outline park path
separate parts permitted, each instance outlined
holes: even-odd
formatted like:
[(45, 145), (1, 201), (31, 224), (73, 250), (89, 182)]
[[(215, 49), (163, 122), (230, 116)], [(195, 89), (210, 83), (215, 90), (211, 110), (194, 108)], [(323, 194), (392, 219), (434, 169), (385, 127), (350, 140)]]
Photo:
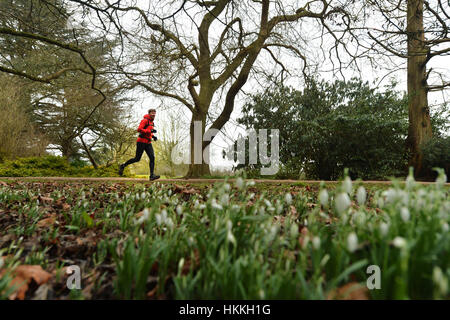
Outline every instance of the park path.
[[(75, 181), (102, 182), (149, 182), (149, 180), (144, 178), (135, 178), (113, 177), (0, 177), (0, 180), (28, 180), (51, 181)], [(195, 178), (189, 179), (180, 178), (176, 179), (159, 179), (151, 182), (162, 182), (174, 183), (178, 182), (191, 183), (212, 183), (220, 181), (224, 181), (224, 179), (211, 179)], [(248, 180), (252, 180), (256, 183), (292, 184), (293, 183), (320, 183), (320, 180), (287, 180), (259, 179), (246, 179)], [(375, 181), (369, 180), (361, 182), (368, 184), (392, 184), (392, 181)], [(323, 181), (327, 184), (339, 183), (339, 181)], [(423, 182), (417, 181), (418, 183), (425, 184), (432, 184), (435, 182)], [(233, 182), (235, 178), (229, 178), (228, 181)], [(445, 186), (450, 186), (450, 183), (446, 183)], [(404, 180), (399, 182), (404, 183)]]

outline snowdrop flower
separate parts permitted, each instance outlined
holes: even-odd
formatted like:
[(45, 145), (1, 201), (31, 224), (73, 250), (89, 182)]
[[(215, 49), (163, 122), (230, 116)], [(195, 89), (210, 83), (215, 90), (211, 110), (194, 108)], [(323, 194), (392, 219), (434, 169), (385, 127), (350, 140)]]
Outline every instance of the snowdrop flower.
[(168, 193), (169, 198), (172, 194), (172, 190), (169, 190)]
[(135, 195), (135, 199), (137, 200), (140, 200), (140, 197), (138, 193)]
[(283, 205), (280, 203), (278, 199), (277, 198), (276, 209), (277, 215), (281, 214), (283, 209)]
[(253, 199), (255, 195), (255, 193), (251, 193), (249, 196), (249, 200)]
[(202, 204), (197, 207), (201, 210), (206, 208), (206, 205), (204, 204)]
[(398, 237), (395, 237), (393, 241), (393, 245), (398, 248), (403, 248), (405, 247), (407, 243), (405, 239), (401, 237), (397, 236)]
[(358, 239), (356, 233), (353, 232), (349, 234), (347, 238), (347, 249), (351, 252), (353, 252), (357, 249), (358, 245)]
[(442, 226), (442, 230), (445, 232), (448, 232), (449, 230), (449, 224), (445, 222)]
[(383, 192), (382, 194), (386, 197), (386, 202), (389, 203), (393, 202), (397, 197), (397, 193), (395, 189), (391, 188), (387, 189), (389, 190)]
[(183, 209), (181, 205), (178, 205), (176, 208), (176, 213), (179, 215), (181, 215), (183, 211)]
[(343, 182), (342, 185), (344, 190), (347, 194), (351, 194), (352, 192), (352, 182), (350, 178), (351, 177), (346, 176), (346, 177)]
[(166, 224), (169, 229), (173, 229), (174, 225), (174, 224), (171, 218), (169, 217), (166, 222)]
[(141, 195), (141, 199), (144, 199), (146, 197), (146, 193), (144, 192), (142, 192)]
[(322, 189), (320, 192), (318, 197), (321, 204), (321, 205), (325, 207), (328, 206), (329, 197), (328, 193), (326, 189)]
[(410, 218), (410, 213), (408, 209), (409, 208), (403, 207), (401, 209), (400, 215), (401, 213), (401, 217), (404, 222), (407, 222)]
[(191, 247), (195, 242), (195, 241), (193, 237), (191, 235), (188, 239), (188, 243)]
[(299, 233), (298, 229), (298, 225), (294, 223), (294, 224), (291, 225), (290, 230), (290, 235), (294, 238), (296, 238), (297, 237)]
[(230, 229), (227, 234), (227, 241), (232, 243), (235, 244), (236, 244), (236, 240), (234, 236), (231, 231)]
[(382, 222), (379, 227), (380, 228), (380, 232), (382, 236), (386, 236), (389, 230), (389, 224), (384, 222)]
[(415, 185), (415, 180), (413, 175), (411, 171), (406, 179), (406, 188), (409, 190), (413, 189), (413, 188)]
[(350, 199), (347, 193), (341, 193), (336, 197), (335, 202), (336, 208), (339, 214), (343, 213), (350, 205), (351, 203)]
[(226, 183), (224, 184), (224, 188), (226, 191), (230, 191), (231, 189), (231, 188), (230, 184)]
[(271, 207), (272, 205), (270, 201), (266, 199), (264, 199), (264, 202), (267, 207)]
[(357, 201), (360, 206), (364, 205), (364, 204), (366, 200), (367, 194), (365, 188), (362, 186), (360, 186), (357, 191)]
[(216, 199), (213, 199), (211, 202), (211, 206), (215, 209), (221, 210), (224, 208), (219, 204), (217, 203)]
[(260, 289), (259, 292), (259, 296), (261, 300), (265, 299), (265, 294), (264, 290)]
[(162, 222), (162, 219), (160, 214), (156, 214), (155, 216), (156, 220), (158, 226), (160, 226)]
[(265, 214), (265, 210), (264, 206), (260, 206), (258, 211), (260, 215), (264, 215)]
[(161, 219), (163, 223), (165, 223), (167, 219), (167, 212), (164, 208), (161, 212)]
[(178, 264), (178, 268), (179, 272), (181, 272), (184, 265), (185, 259), (183, 258), (181, 258)]
[(288, 204), (286, 205), (290, 205), (292, 202), (292, 195), (290, 193), (286, 193), (285, 198), (285, 202)]
[(379, 197), (377, 201), (377, 207), (379, 208), (383, 208), (384, 206), (384, 201), (382, 197)]
[(255, 181), (253, 180), (251, 180), (247, 182), (247, 186), (251, 186), (255, 185)]
[(221, 196), (220, 203), (223, 205), (228, 205), (229, 203), (229, 196), (228, 194), (224, 194)]
[(227, 220), (226, 225), (228, 231), (229, 229), (229, 232), (232, 228), (232, 222), (229, 220)]
[(442, 271), (439, 267), (435, 266), (433, 270), (433, 276), (432, 276), (434, 284), (435, 284), (438, 289), (440, 294), (443, 296), (445, 296), (447, 294), (448, 290), (448, 280), (445, 276)]
[(317, 236), (315, 236), (312, 241), (313, 248), (316, 250), (318, 250), (320, 248), (321, 242), (320, 238)]
[(243, 188), (244, 186), (244, 180), (240, 177), (238, 177), (235, 182), (235, 185), (239, 190)]

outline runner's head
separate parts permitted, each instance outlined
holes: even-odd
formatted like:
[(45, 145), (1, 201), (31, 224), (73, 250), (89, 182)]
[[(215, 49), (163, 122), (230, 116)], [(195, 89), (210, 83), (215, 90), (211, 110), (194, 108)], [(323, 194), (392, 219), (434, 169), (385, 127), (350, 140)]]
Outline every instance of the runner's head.
[(155, 120), (154, 119), (156, 115), (156, 109), (150, 109), (149, 108), (148, 113), (150, 116), (151, 120)]

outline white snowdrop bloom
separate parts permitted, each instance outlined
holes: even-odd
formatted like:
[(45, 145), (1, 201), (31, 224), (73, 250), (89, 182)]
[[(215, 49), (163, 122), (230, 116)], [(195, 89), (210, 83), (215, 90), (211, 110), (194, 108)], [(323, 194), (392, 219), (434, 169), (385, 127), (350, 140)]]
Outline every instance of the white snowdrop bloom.
[(288, 206), (289, 205), (292, 203), (292, 195), (290, 193), (286, 193), (285, 196), (285, 202)]
[(414, 176), (410, 173), (406, 179), (406, 186), (408, 190), (414, 189), (413, 188), (415, 185), (415, 181)]
[(156, 214), (155, 216), (156, 220), (158, 226), (160, 226), (162, 222), (162, 219), (160, 214)]
[(224, 208), (219, 204), (218, 204), (215, 198), (213, 200), (212, 198), (211, 205), (214, 209), (222, 210)]
[(183, 209), (181, 205), (177, 205), (176, 209), (176, 213), (179, 215), (181, 215), (183, 211)]
[(410, 213), (408, 209), (409, 208), (403, 207), (402, 206), (400, 213), (402, 220), (405, 222), (409, 221), (410, 217)]
[(290, 233), (291, 237), (295, 238), (297, 237), (299, 233), (298, 226), (297, 224), (293, 223), (290, 228)]
[(83, 190), (81, 194), (81, 199), (83, 199), (84, 201), (85, 197), (85, 193)]
[(265, 213), (265, 207), (264, 206), (260, 206), (258, 212), (260, 215), (264, 215)]
[(362, 186), (360, 186), (357, 190), (357, 201), (360, 206), (364, 205), (366, 201), (367, 194), (365, 188)]
[(384, 206), (384, 201), (382, 197), (379, 197), (377, 200), (377, 207), (379, 208), (383, 208)]
[(276, 211), (277, 215), (281, 214), (283, 210), (283, 205), (278, 202), (277, 201), (276, 207)]
[(161, 212), (161, 218), (163, 223), (165, 223), (167, 219), (168, 215), (167, 217), (167, 212), (164, 208)]
[(407, 243), (405, 239), (402, 237), (396, 236), (398, 237), (395, 237), (393, 241), (393, 245), (398, 248), (403, 248), (405, 247)]
[(442, 173), (441, 175), (440, 173), (436, 179), (436, 185), (441, 186), (443, 186), (447, 181), (447, 177), (445, 173)]
[(110, 213), (108, 210), (105, 214), (107, 219), (108, 218), (110, 217)]
[(322, 189), (319, 193), (319, 195), (318, 197), (320, 202), (323, 207), (328, 206), (329, 197), (328, 193), (326, 189)]
[(89, 204), (87, 203), (89, 202), (84, 202), (83, 205), (84, 208), (87, 208)]
[(171, 218), (170, 217), (166, 220), (166, 224), (169, 229), (173, 229), (174, 225), (174, 224)]
[(272, 205), (270, 201), (266, 199), (264, 199), (264, 202), (267, 207), (271, 207)]
[(188, 239), (188, 243), (191, 247), (195, 242), (195, 241), (193, 237), (191, 235)]
[(260, 289), (259, 291), (259, 295), (260, 299), (263, 299), (261, 300), (265, 299), (265, 294), (264, 290)]
[(146, 195), (145, 191), (144, 193), (143, 191), (141, 194), (141, 199), (145, 199)]
[(350, 199), (347, 193), (341, 193), (336, 197), (335, 202), (336, 208), (339, 214), (343, 213), (349, 207), (351, 203)]
[(352, 182), (350, 178), (351, 177), (346, 176), (346, 177), (343, 182), (342, 185), (345, 192), (350, 195), (351, 193), (352, 195)]
[(315, 236), (312, 241), (313, 248), (316, 250), (318, 250), (320, 248), (321, 242), (320, 238), (317, 236)]
[(143, 211), (143, 216), (145, 220), (148, 220), (150, 212), (148, 209), (149, 208), (145, 208)]
[(358, 245), (358, 239), (356, 233), (353, 232), (349, 234), (347, 238), (347, 249), (351, 252), (353, 252), (357, 249)]
[(432, 276), (434, 284), (436, 285), (438, 289), (440, 294), (444, 296), (447, 295), (448, 289), (448, 280), (447, 278), (439, 267), (435, 266), (433, 270), (433, 274)]
[(235, 182), (235, 185), (239, 190), (243, 188), (244, 186), (244, 180), (240, 177), (238, 177)]
[(330, 255), (328, 254), (326, 254), (322, 259), (320, 263), (320, 266), (323, 267), (326, 265), (330, 258)]
[(366, 216), (364, 212), (363, 211), (359, 211), (357, 212), (356, 213), (356, 223), (360, 226), (365, 224), (366, 220)]
[(308, 220), (306, 219), (304, 219), (304, 226), (308, 226)]
[(251, 180), (247, 182), (247, 186), (254, 186), (255, 185), (255, 181), (253, 180)]
[(384, 236), (386, 236), (388, 234), (389, 228), (389, 224), (384, 222), (382, 222), (379, 226), (381, 235)]
[(230, 184), (226, 183), (225, 183), (223, 187), (224, 187), (224, 190), (229, 191), (231, 190), (231, 188)]
[(386, 198), (386, 202), (389, 203), (390, 203), (394, 202), (397, 198), (397, 191), (395, 189), (391, 188), (387, 189), (389, 190), (383, 192), (383, 194)]
[(442, 226), (442, 230), (445, 232), (448, 232), (449, 230), (449, 224), (445, 222)]
[(310, 237), (309, 236), (306, 236), (303, 238), (302, 247), (304, 249), (307, 247), (310, 240)]
[(251, 193), (249, 196), (250, 201), (251, 200), (255, 197), (255, 193)]
[(194, 207), (198, 207), (199, 205), (199, 201), (196, 199), (194, 203)]
[(204, 204), (202, 204), (197, 207), (201, 210), (202, 210), (206, 208), (206, 205)]
[(181, 258), (178, 264), (178, 269), (180, 273), (184, 265), (185, 259), (183, 258)]
[(140, 197), (138, 193), (135, 195), (135, 199), (137, 200), (140, 200)]
[(232, 242), (230, 243), (236, 244), (236, 240), (234, 236), (231, 231), (230, 229), (227, 234), (227, 241)]
[(220, 203), (224, 206), (229, 204), (229, 195), (227, 194), (223, 194), (220, 199)]
[(169, 190), (168, 193), (169, 198), (172, 194), (172, 190)]
[(232, 228), (232, 222), (229, 220), (227, 220), (226, 224), (227, 230), (231, 230)]

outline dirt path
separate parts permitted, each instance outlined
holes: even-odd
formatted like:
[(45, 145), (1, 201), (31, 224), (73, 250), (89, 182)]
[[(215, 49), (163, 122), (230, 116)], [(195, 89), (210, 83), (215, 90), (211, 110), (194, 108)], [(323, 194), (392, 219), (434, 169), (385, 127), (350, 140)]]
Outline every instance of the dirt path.
[[(114, 182), (141, 182), (139, 183), (149, 182), (149, 180), (144, 178), (133, 178), (111, 177), (0, 177), (0, 180), (22, 180), (67, 181), (80, 181), (103, 182), (109, 181)], [(293, 184), (294, 183), (320, 183), (320, 180), (283, 180), (261, 179), (249, 179), (255, 181), (255, 183)], [(219, 181), (224, 181), (224, 179), (183, 179), (160, 179), (153, 181), (164, 182), (204, 183), (213, 183)], [(392, 184), (392, 181), (363, 181), (363, 183), (368, 184)], [(339, 183), (339, 181), (323, 181), (327, 184)], [(435, 182), (419, 182), (417, 183), (426, 184), (432, 184)], [(227, 180), (232, 182), (236, 179), (232, 178)], [(450, 183), (446, 183), (445, 185), (450, 187)], [(405, 183), (402, 180), (401, 183)]]

